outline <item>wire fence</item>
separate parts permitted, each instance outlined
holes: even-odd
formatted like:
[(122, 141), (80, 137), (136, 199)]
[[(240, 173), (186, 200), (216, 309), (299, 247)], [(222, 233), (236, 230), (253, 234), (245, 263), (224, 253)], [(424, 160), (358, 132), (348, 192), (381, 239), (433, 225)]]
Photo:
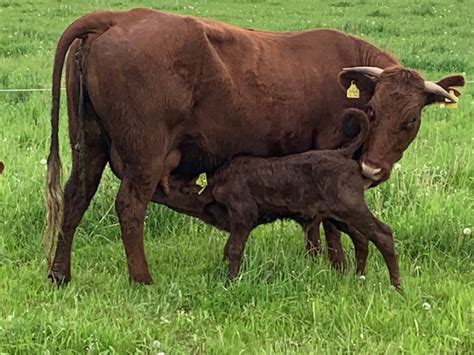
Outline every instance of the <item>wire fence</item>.
[[(4, 89), (0, 89), (0, 93), (2, 92), (6, 93), (15, 92), (40, 92), (45, 91), (43, 92), (49, 91), (49, 92), (53, 89), (49, 88), (6, 88)], [(474, 81), (467, 81), (464, 83), (469, 84), (473, 84), (474, 82)], [(63, 88), (62, 86), (61, 90), (65, 90), (64, 86)]]
[[(6, 92), (4, 93), (15, 92), (34, 92), (49, 91), (53, 90), (50, 88), (8, 88), (4, 89), (0, 89), (0, 92)], [(61, 90), (65, 90), (65, 88), (61, 88)]]
[[(12, 92), (26, 92), (45, 91), (50, 91), (51, 93), (51, 88), (39, 88), (37, 89), (0, 89), (0, 92), (7, 92), (5, 93)], [(473, 84), (474, 82), (474, 80), (468, 80), (467, 79), (466, 84)], [(61, 88), (61, 90), (66, 90), (66, 88)]]

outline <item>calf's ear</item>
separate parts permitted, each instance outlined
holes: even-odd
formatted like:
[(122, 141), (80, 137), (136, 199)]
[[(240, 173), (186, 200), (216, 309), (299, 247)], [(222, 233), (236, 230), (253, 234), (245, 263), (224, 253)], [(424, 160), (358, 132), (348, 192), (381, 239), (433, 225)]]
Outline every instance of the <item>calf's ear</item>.
[(339, 83), (345, 92), (353, 82), (362, 94), (369, 97), (373, 95), (375, 87), (377, 80), (375, 77), (364, 74), (363, 73), (347, 71), (341, 71), (339, 74)]
[[(462, 94), (455, 88), (465, 86), (465, 80), (464, 76), (460, 75), (452, 75), (444, 78), (435, 83), (444, 89), (449, 92), (452, 90), (454, 96), (458, 97)], [(439, 103), (444, 103), (445, 101), (444, 97), (442, 96), (430, 93), (427, 93), (427, 99), (426, 104)]]
[(356, 117), (350, 110), (345, 110), (342, 117), (341, 126), (341, 130), (344, 136), (348, 138), (353, 138), (357, 136), (359, 134), (360, 130), (360, 118)]

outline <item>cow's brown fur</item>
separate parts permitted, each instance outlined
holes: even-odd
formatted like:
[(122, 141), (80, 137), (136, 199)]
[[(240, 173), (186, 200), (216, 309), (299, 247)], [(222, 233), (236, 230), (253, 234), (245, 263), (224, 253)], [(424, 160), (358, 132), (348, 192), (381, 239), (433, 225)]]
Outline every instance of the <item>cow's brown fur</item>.
[[(391, 230), (371, 214), (364, 200), (364, 190), (367, 180), (361, 174), (359, 165), (352, 158), (353, 154), (367, 136), (368, 126), (366, 115), (361, 110), (347, 109), (344, 115), (358, 118), (362, 123), (362, 129), (357, 140), (347, 148), (339, 151), (327, 150), (313, 151), (276, 158), (261, 158), (245, 156), (235, 158), (230, 163), (216, 171), (203, 194), (192, 197), (183, 195), (178, 187), (172, 189), (169, 196), (155, 194), (155, 200), (164, 203), (177, 210), (196, 216), (213, 225), (230, 232), (230, 236), (224, 251), (224, 256), (229, 262), (229, 279), (235, 278), (239, 270), (244, 246), (251, 230), (261, 224), (273, 221), (278, 218), (291, 218), (305, 227), (309, 225), (318, 225), (324, 219), (329, 220), (351, 235), (354, 243), (357, 257), (357, 271), (363, 274), (367, 256), (367, 240), (371, 240), (383, 254), (389, 269), (391, 282), (395, 286), (400, 286), (400, 279)], [(308, 251), (318, 246), (317, 234), (311, 234), (307, 240)]]
[[(60, 235), (49, 275), (54, 281), (67, 282), (70, 278), (70, 255), (74, 232), (98, 186), (104, 166), (108, 161), (121, 182), (116, 204), (131, 280), (148, 284), (152, 281), (146, 262), (143, 244), (143, 224), (146, 207), (160, 182), (166, 189), (166, 179), (175, 162), (167, 167), (166, 158), (177, 149), (180, 159), (172, 174), (190, 181), (202, 172), (210, 173), (237, 154), (251, 154), (261, 156), (281, 156), (313, 149), (328, 149), (337, 147), (345, 142), (340, 130), (340, 113), (348, 106), (362, 107), (373, 100), (373, 128), (361, 158), (380, 165), (384, 170), (377, 182), (387, 178), (392, 165), (416, 134), (418, 123), (400, 133), (400, 124), (416, 114), (418, 119), (421, 108), (431, 100), (416, 84), (422, 79), (416, 72), (399, 67), (395, 59), (364, 41), (337, 31), (324, 29), (304, 32), (278, 33), (246, 30), (218, 22), (164, 13), (147, 9), (137, 9), (124, 12), (95, 12), (79, 18), (66, 29), (58, 43), (53, 71), (52, 130), (46, 189), (47, 215), (46, 240)], [(68, 99), (69, 128), (73, 162), (72, 171), (63, 194), (61, 190), (58, 138), (59, 104), (61, 72), (68, 51), (66, 75)], [(383, 68), (392, 67), (390, 75), (383, 75), (379, 81), (359, 75), (342, 73), (339, 81), (345, 86), (352, 79), (361, 87), (361, 99), (347, 100), (344, 89), (338, 83), (338, 75), (345, 66), (369, 65)], [(73, 61), (79, 55), (85, 84), (80, 85), (78, 67)], [(84, 118), (78, 121), (78, 107), (84, 107)], [(406, 72), (413, 76), (413, 82), (402, 80)], [(79, 99), (81, 86), (84, 90), (84, 104)], [(388, 140), (381, 146), (380, 140), (383, 135)], [(447, 80), (451, 85), (461, 79)]]
[(4, 167), (5, 167), (3, 162), (1, 160), (0, 163), (0, 174), (3, 173)]

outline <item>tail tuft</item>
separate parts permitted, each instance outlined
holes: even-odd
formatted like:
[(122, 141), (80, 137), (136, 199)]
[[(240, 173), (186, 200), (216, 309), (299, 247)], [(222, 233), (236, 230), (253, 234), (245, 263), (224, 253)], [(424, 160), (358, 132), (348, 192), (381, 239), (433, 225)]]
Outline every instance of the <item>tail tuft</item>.
[(58, 236), (61, 232), (61, 226), (63, 214), (63, 192), (61, 186), (61, 164), (58, 150), (52, 149), (47, 161), (46, 191), (45, 195), (46, 211), (46, 227), (43, 238), (43, 245), (47, 261), (48, 271), (51, 269), (56, 249)]

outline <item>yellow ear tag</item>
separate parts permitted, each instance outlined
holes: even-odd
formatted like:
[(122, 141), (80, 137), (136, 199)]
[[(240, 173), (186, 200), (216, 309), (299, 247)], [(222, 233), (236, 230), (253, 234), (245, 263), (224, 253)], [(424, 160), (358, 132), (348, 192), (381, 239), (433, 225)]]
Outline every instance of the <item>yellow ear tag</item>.
[(356, 85), (354, 81), (351, 81), (351, 83), (348, 89), (347, 88), (346, 97), (349, 98), (356, 99), (360, 97), (360, 92)]
[(201, 194), (205, 189), (208, 183), (207, 181), (207, 177), (206, 173), (201, 173), (198, 177), (196, 181), (196, 184), (202, 188), (198, 191), (198, 194)]
[(450, 108), (450, 109), (454, 109), (458, 107), (458, 103), (459, 99), (456, 94), (455, 90), (451, 89), (449, 89), (449, 94), (454, 97), (456, 98), (456, 100), (455, 102), (451, 102), (447, 99), (445, 99), (445, 103), (443, 107)]

